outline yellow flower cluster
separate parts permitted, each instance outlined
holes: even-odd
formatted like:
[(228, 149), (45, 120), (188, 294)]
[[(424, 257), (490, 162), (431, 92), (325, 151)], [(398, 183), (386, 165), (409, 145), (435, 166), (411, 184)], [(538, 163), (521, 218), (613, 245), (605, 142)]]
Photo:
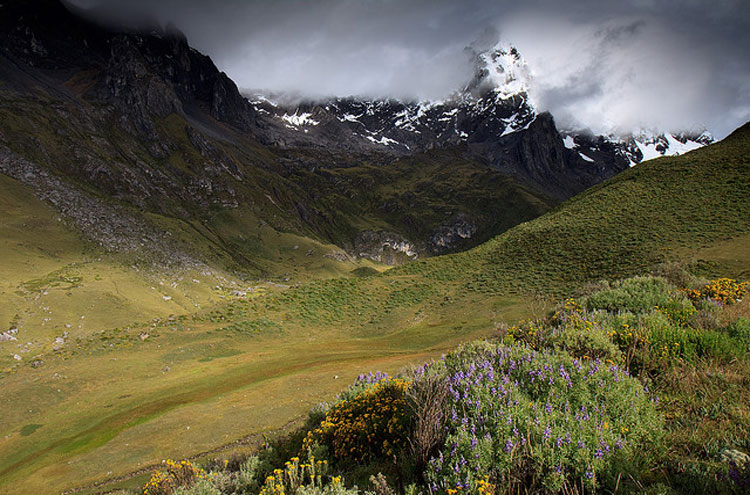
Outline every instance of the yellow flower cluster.
[(454, 489), (447, 489), (446, 492), (449, 495), (455, 495), (461, 492), (474, 493), (481, 495), (492, 495), (496, 493), (496, 488), (493, 484), (489, 482), (488, 476), (485, 477), (475, 482), (475, 491), (469, 490), (464, 490), (462, 486), (458, 486)]
[(679, 357), (680, 353), (680, 344), (676, 342), (670, 343), (660, 345), (657, 349), (661, 358)]
[(580, 304), (577, 303), (575, 299), (567, 298), (562, 308), (555, 312), (552, 316), (552, 320), (558, 322), (564, 315), (579, 314), (583, 313), (583, 309)]
[(308, 433), (303, 445), (303, 449), (308, 449), (316, 442), (328, 446), (337, 458), (360, 462), (384, 456), (393, 457), (406, 442), (407, 428), (406, 391), (411, 382), (400, 379), (385, 379), (351, 399), (343, 402), (331, 409), (318, 427)]
[(719, 302), (723, 304), (733, 304), (741, 300), (748, 288), (748, 282), (738, 282), (737, 280), (726, 278), (720, 278), (712, 281), (699, 290), (688, 290), (687, 295), (691, 300), (696, 301), (708, 298)]
[(189, 461), (185, 460), (178, 462), (169, 459), (163, 462), (166, 468), (164, 471), (159, 470), (153, 473), (150, 479), (143, 488), (143, 495), (170, 495), (179, 487), (186, 487), (191, 486), (197, 479), (204, 479), (208, 476), (205, 471), (199, 467), (197, 467)]
[[(285, 469), (275, 469), (272, 475), (268, 476), (262, 489), (259, 495), (277, 495), (294, 494), (302, 486), (312, 487), (322, 489), (325, 483), (325, 477), (327, 469), (327, 461), (321, 460), (316, 461), (314, 456), (310, 456), (309, 462), (300, 462), (299, 457), (294, 457), (285, 463)], [(335, 486), (341, 483), (341, 476), (336, 476), (331, 479), (330, 483)]]
[(477, 493), (481, 495), (491, 495), (495, 493), (495, 486), (489, 482), (489, 478), (486, 476), (484, 478), (477, 481), (476, 484), (477, 489)]
[(623, 323), (621, 329), (608, 331), (608, 334), (614, 343), (622, 350), (633, 349), (650, 345), (650, 337), (646, 330), (639, 328), (632, 328), (630, 325)]
[(513, 342), (525, 342), (531, 347), (535, 349), (539, 348), (537, 337), (545, 330), (542, 322), (535, 320), (525, 320), (519, 325), (515, 325), (507, 329), (507, 336), (511, 338)]

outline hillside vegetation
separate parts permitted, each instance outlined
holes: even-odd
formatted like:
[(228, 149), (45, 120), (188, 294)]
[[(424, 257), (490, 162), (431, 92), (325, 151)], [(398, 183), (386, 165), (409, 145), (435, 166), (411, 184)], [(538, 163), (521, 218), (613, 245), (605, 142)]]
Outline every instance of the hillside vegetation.
[(469, 291), (483, 292), (537, 290), (563, 293), (587, 281), (635, 275), (663, 261), (678, 259), (692, 263), (704, 273), (747, 275), (750, 258), (748, 232), (750, 228), (750, 157), (750, 125), (746, 124), (720, 143), (680, 156), (648, 161), (578, 195), (551, 212), (534, 221), (525, 223), (471, 251), (426, 262), (416, 262), (400, 269), (399, 273), (417, 274), (433, 280), (460, 280)]
[(568, 299), (547, 316), (500, 329), (492, 338), (462, 345), (439, 360), (412, 367), (395, 377), (379, 372), (361, 376), (333, 401), (322, 404), (310, 412), (305, 426), (253, 456), (239, 456), (207, 465), (208, 473), (189, 462), (163, 464), (143, 487), (146, 495), (174, 494), (427, 494), (596, 493), (745, 493), (750, 486), (750, 389), (750, 307), (746, 284), (723, 278), (704, 284), (684, 272), (671, 272), (699, 289), (681, 289), (660, 277), (638, 277), (600, 285), (579, 299)]
[[(0, 488), (13, 494), (90, 484), (143, 469), (140, 475), (120, 481), (130, 487), (147, 482), (148, 473), (162, 458), (187, 458), (241, 440), (252, 446), (261, 433), (302, 424), (310, 407), (335, 395), (365, 369), (379, 369), (392, 373), (406, 365), (437, 357), (465, 341), (506, 331), (503, 343), (487, 344), (447, 362), (444, 373), (456, 373), (489, 352), (547, 360), (568, 370), (573, 358), (551, 353), (562, 347), (569, 355), (577, 352), (554, 338), (529, 343), (510, 329), (523, 318), (544, 318), (553, 298), (581, 294), (586, 284), (629, 277), (657, 269), (677, 285), (653, 289), (678, 296), (677, 289), (703, 287), (694, 276), (743, 278), (750, 264), (750, 160), (750, 125), (720, 143), (683, 156), (646, 162), (579, 196), (541, 217), (518, 226), (470, 251), (418, 261), (382, 273), (310, 282), (288, 287), (262, 283), (246, 293), (215, 292), (216, 305), (193, 314), (125, 324), (82, 335), (59, 350), (45, 349), (18, 361), (3, 356), (4, 419), (0, 447)], [(692, 319), (666, 323), (652, 296), (638, 307), (579, 305), (589, 311), (605, 311), (591, 323), (610, 330), (629, 321), (617, 319), (618, 308), (632, 313), (633, 322), (665, 324), (649, 338), (679, 342), (686, 351), (667, 349), (675, 364), (659, 377), (661, 350), (652, 345), (627, 362), (629, 345), (606, 333), (591, 336), (599, 352), (608, 352), (620, 368), (629, 369), (628, 389), (599, 398), (616, 410), (650, 378), (662, 388), (660, 407), (644, 404), (641, 412), (656, 424), (663, 421), (676, 449), (620, 471), (634, 475), (631, 484), (661, 483), (676, 487), (670, 477), (674, 466), (684, 481), (687, 472), (716, 480), (722, 465), (715, 457), (723, 448), (747, 450), (747, 412), (742, 406), (724, 412), (711, 405), (723, 396), (743, 405), (748, 397), (744, 357), (738, 353), (742, 324), (735, 326), (747, 303), (727, 305), (707, 323), (708, 337), (702, 337), (703, 324)], [(556, 465), (539, 458), (521, 467), (552, 466), (548, 476), (527, 480), (535, 486), (586, 489), (587, 471), (575, 471), (579, 463), (561, 459), (561, 478), (554, 474)], [(361, 473), (342, 459), (345, 479), (361, 484), (370, 475), (382, 470), (390, 483), (421, 483), (419, 472), (397, 474), (389, 471), (381, 452), (370, 452)], [(616, 486), (619, 458), (594, 459), (589, 466), (606, 487)], [(634, 433), (626, 438), (632, 452), (660, 441), (626, 423), (617, 425)], [(544, 393), (519, 382), (522, 405), (533, 407)], [(508, 473), (488, 471), (470, 482), (496, 486)], [(247, 474), (250, 493), (265, 482), (263, 469)], [(702, 390), (699, 400), (687, 397), (688, 379)], [(643, 471), (673, 462), (652, 479)], [(676, 263), (681, 263), (693, 273), (680, 278)], [(293, 467), (299, 452), (282, 451)], [(543, 320), (539, 328), (556, 329), (555, 320)], [(690, 302), (697, 313), (708, 310), (701, 303)], [(603, 369), (602, 381), (619, 377)], [(701, 422), (704, 414), (712, 415), (713, 426)], [(3, 347), (15, 349), (19, 342), (2, 342)], [(340, 480), (330, 490), (344, 490)], [(683, 297), (679, 308), (690, 311)], [(521, 342), (527, 347), (502, 348)], [(711, 445), (704, 453), (697, 445)]]

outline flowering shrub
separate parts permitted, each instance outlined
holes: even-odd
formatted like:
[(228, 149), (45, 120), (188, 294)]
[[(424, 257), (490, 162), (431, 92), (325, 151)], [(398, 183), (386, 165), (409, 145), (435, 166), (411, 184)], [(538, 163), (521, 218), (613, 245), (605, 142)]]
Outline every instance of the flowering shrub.
[(697, 312), (697, 310), (693, 304), (683, 296), (680, 298), (670, 298), (666, 303), (661, 306), (656, 306), (656, 309), (664, 313), (671, 322), (680, 327), (686, 327), (690, 323), (692, 318)]
[(285, 463), (285, 469), (275, 469), (272, 474), (267, 477), (259, 495), (341, 495), (357, 493), (356, 488), (353, 492), (345, 489), (340, 476), (327, 476), (327, 470), (328, 464), (326, 460), (320, 461), (311, 456), (308, 462), (300, 462), (299, 457), (294, 457)]
[(613, 362), (622, 360), (620, 350), (612, 341), (606, 330), (602, 326), (602, 311), (592, 312), (585, 310), (574, 300), (568, 299), (561, 308), (556, 311), (549, 320), (533, 320), (523, 322), (516, 326), (511, 327), (507, 330), (505, 341), (509, 344), (521, 342), (534, 349), (539, 350), (555, 348), (566, 351), (573, 356), (582, 359), (599, 359), (609, 362)]
[(356, 390), (363, 390), (350, 398), (341, 401), (330, 410), (318, 427), (308, 433), (303, 445), (305, 449), (310, 448), (315, 443), (326, 446), (337, 459), (357, 463), (385, 457), (392, 458), (405, 447), (408, 428), (408, 417), (406, 405), (406, 391), (410, 382), (400, 379), (392, 379), (385, 374), (378, 382), (368, 383), (366, 378), (358, 380), (352, 387)]
[(430, 460), (426, 475), (432, 493), (454, 493), (454, 489), (477, 494), (485, 481), (508, 492), (535, 491), (542, 487), (553, 492), (581, 485), (596, 486), (597, 474), (606, 469), (615, 456), (635, 448), (645, 439), (661, 428), (655, 409), (655, 398), (624, 370), (614, 364), (607, 366), (598, 360), (582, 361), (563, 353), (538, 352), (524, 347), (511, 348), (484, 343), (464, 347), (447, 357), (443, 364), (450, 386), (449, 399), (448, 435), (441, 451)]
[(748, 286), (748, 282), (738, 282), (737, 280), (726, 278), (721, 278), (712, 281), (699, 290), (688, 290), (687, 294), (690, 299), (694, 301), (698, 301), (704, 299), (708, 299), (716, 301), (722, 304), (733, 304), (738, 301), (741, 300), (747, 290)]
[(188, 487), (194, 484), (198, 480), (206, 479), (207, 476), (204, 470), (199, 467), (194, 466), (190, 461), (186, 460), (178, 462), (171, 460), (166, 460), (164, 463), (166, 467), (165, 471), (160, 470), (153, 473), (150, 479), (144, 487), (143, 491), (144, 495), (170, 495), (177, 489), (181, 487)]

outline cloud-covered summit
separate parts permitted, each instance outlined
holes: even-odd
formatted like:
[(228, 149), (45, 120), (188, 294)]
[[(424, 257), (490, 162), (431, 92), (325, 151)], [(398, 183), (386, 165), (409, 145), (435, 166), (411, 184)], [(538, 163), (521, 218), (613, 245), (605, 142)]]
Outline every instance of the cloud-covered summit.
[(720, 138), (750, 118), (750, 13), (744, 0), (720, 0), (710, 3), (699, 0), (628, 0), (616, 3), (587, 0), (557, 1), (451, 0), (294, 0), (264, 1), (218, 0), (214, 2), (166, 0), (158, 2), (118, 2), (114, 0), (74, 0), (79, 6), (98, 6), (110, 16), (121, 17), (144, 11), (165, 23), (171, 21), (185, 32), (191, 44), (210, 55), (241, 87), (312, 96), (333, 95), (358, 95), (420, 99), (438, 99), (461, 87), (473, 75), (465, 47), (490, 44), (494, 33), (520, 49), (534, 78), (531, 90), (540, 108), (550, 110), (564, 127), (591, 127), (595, 132), (628, 131), (639, 128), (686, 129), (706, 126)]

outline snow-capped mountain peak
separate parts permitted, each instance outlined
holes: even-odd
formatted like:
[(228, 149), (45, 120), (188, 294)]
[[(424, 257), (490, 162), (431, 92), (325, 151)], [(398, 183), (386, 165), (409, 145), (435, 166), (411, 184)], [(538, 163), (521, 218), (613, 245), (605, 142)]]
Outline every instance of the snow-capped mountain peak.
[(473, 59), (477, 70), (473, 78), (463, 91), (481, 95), (488, 90), (502, 98), (506, 98), (520, 94), (528, 95), (531, 79), (530, 69), (519, 52), (514, 46), (501, 42), (491, 49), (483, 52), (475, 53)]
[[(250, 103), (266, 122), (270, 121), (274, 139), (281, 143), (320, 146), (331, 146), (362, 152), (374, 151), (391, 155), (404, 155), (431, 149), (462, 145), (495, 168), (507, 170), (535, 183), (550, 183), (562, 167), (572, 169), (578, 178), (567, 184), (557, 186), (561, 197), (642, 161), (666, 155), (682, 154), (714, 141), (709, 134), (654, 131), (640, 131), (626, 136), (596, 135), (587, 130), (558, 131), (551, 116), (539, 111), (530, 96), (534, 81), (530, 68), (517, 48), (501, 41), (485, 49), (467, 48), (466, 52), (474, 66), (464, 86), (443, 99), (430, 101), (406, 101), (390, 98), (373, 99), (353, 97), (320, 99), (284, 104), (284, 99), (254, 94)], [(528, 141), (538, 141), (543, 149), (531, 153)], [(534, 161), (545, 162), (541, 168)], [(518, 158), (530, 152), (529, 158)]]

